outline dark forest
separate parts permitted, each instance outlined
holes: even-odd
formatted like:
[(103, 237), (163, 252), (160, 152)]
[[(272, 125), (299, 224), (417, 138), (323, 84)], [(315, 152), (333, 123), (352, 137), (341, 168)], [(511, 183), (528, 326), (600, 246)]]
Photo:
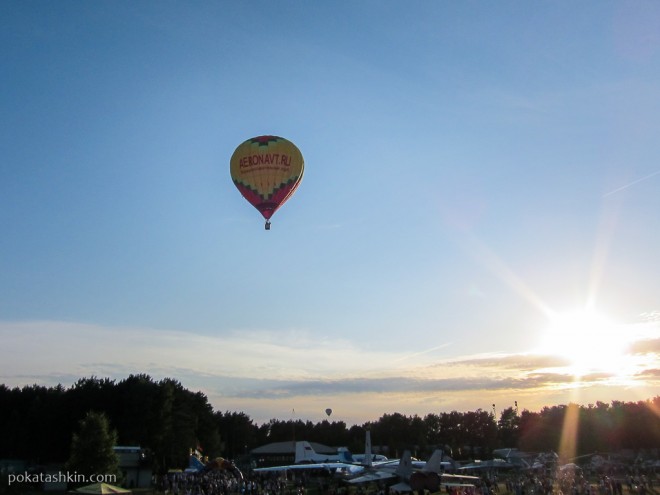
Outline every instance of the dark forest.
[(490, 458), (494, 448), (515, 448), (535, 452), (557, 451), (564, 421), (569, 411), (579, 419), (575, 456), (599, 452), (614, 452), (623, 449), (651, 449), (660, 447), (660, 395), (646, 401), (601, 403), (580, 406), (573, 404), (546, 407), (539, 411), (504, 409), (497, 419), (492, 411), (438, 412), (423, 416), (388, 413), (376, 420), (350, 427), (343, 422), (326, 420), (316, 423), (294, 420), (282, 421), (277, 419), (258, 425), (244, 412), (215, 411), (203, 393), (187, 390), (174, 378), (155, 381), (148, 375), (132, 375), (119, 381), (92, 377), (81, 379), (70, 388), (35, 386), (16, 388), (0, 385), (0, 458), (24, 459), (33, 464), (61, 463), (69, 457), (72, 437), (81, 419), (90, 411), (105, 413), (117, 435), (118, 444), (140, 446), (148, 453), (155, 469), (161, 472), (173, 467), (186, 467), (190, 449), (199, 447), (209, 457), (221, 456), (232, 459), (244, 456), (253, 448), (272, 442), (296, 440), (308, 440), (332, 446), (347, 446), (352, 452), (363, 452), (366, 429), (370, 429), (374, 448), (390, 456), (397, 456), (405, 449), (412, 449), (417, 456), (423, 457), (439, 446), (455, 459)]

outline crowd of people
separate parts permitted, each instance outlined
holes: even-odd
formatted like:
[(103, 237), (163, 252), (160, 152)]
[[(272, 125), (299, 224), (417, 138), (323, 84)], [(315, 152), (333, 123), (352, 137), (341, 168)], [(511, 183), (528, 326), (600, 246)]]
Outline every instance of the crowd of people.
[[(159, 478), (157, 482), (157, 490), (166, 495), (307, 495), (308, 490), (316, 495), (400, 495), (385, 484), (349, 486), (340, 481), (314, 477), (306, 474), (290, 478), (277, 473), (258, 474), (254, 473), (247, 477), (238, 477), (233, 473), (221, 470), (212, 470), (199, 472), (170, 473)], [(451, 485), (442, 486), (441, 491), (450, 495), (648, 495), (654, 494), (653, 478), (643, 474), (612, 477), (605, 475), (587, 478), (580, 471), (553, 475), (533, 473), (508, 476), (504, 479), (499, 479), (495, 476), (485, 476), (471, 485), (467, 484), (461, 486)], [(414, 495), (431, 495), (427, 491)]]
[(512, 495), (624, 495), (624, 485), (629, 495), (647, 495), (653, 491), (653, 479), (645, 475), (631, 475), (619, 477), (612, 477), (604, 475), (588, 477), (579, 472), (561, 473), (556, 476), (534, 474), (509, 478), (505, 482), (506, 492)]
[(230, 472), (219, 470), (210, 470), (199, 472), (183, 472), (169, 473), (159, 478), (157, 482), (157, 490), (167, 495), (292, 495), (285, 478), (271, 476), (262, 476), (247, 478), (238, 477)]

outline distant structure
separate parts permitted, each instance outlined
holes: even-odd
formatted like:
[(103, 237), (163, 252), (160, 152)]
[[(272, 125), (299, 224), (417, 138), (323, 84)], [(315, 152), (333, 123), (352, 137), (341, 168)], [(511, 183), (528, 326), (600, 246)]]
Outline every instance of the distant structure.
[(151, 487), (152, 479), (152, 469), (151, 464), (146, 457), (143, 449), (139, 446), (115, 446), (113, 448), (119, 459), (119, 467), (123, 477), (123, 485), (129, 489), (136, 488), (147, 488)]

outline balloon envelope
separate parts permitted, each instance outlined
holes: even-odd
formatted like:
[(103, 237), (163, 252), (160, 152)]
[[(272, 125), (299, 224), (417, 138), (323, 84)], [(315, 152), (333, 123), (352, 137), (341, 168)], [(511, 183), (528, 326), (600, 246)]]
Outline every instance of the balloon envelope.
[(267, 220), (284, 204), (295, 191), (303, 177), (304, 167), (303, 157), (299, 149), (291, 142), (281, 137), (273, 136), (259, 136), (247, 140), (239, 145), (234, 152), (230, 161), (230, 171), (233, 182), (246, 200), (252, 204), (263, 216)]
[(332, 409), (328, 408), (325, 411), (328, 416), (330, 416), (332, 412)]

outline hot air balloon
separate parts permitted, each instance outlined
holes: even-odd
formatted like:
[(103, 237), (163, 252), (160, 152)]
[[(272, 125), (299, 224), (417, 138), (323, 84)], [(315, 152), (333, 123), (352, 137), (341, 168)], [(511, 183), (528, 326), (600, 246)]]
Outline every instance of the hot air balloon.
[(295, 191), (303, 177), (304, 167), (303, 157), (299, 149), (291, 142), (281, 137), (273, 136), (258, 136), (245, 141), (236, 148), (230, 160), (230, 171), (233, 182), (245, 199), (255, 207), (263, 216), (266, 220), (265, 229), (270, 231), (270, 218), (289, 198)]
[(325, 409), (325, 411), (328, 417), (329, 416), (332, 414), (332, 409), (330, 408)]

